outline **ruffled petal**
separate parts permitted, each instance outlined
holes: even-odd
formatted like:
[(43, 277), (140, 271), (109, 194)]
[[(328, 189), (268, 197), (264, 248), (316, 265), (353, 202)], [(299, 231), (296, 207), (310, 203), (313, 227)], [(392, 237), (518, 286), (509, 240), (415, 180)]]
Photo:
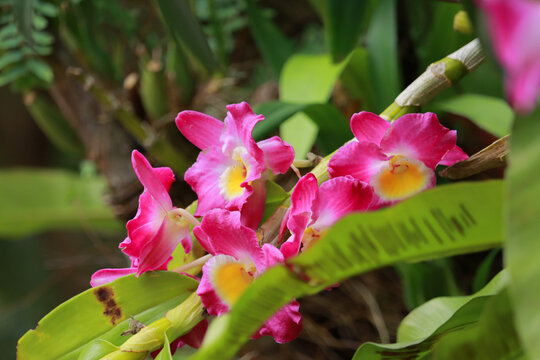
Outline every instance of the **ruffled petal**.
[(255, 339), (265, 335), (272, 336), (277, 343), (286, 343), (296, 338), (302, 329), (302, 318), (299, 309), (299, 304), (297, 301), (293, 301), (282, 308), (273, 316), (251, 337)]
[(168, 172), (162, 168), (156, 171), (151, 166), (145, 157), (141, 153), (136, 150), (132, 151), (132, 164), (136, 174), (146, 191), (150, 193), (157, 203), (161, 206), (164, 211), (169, 211), (172, 207), (172, 203), (168, 191), (165, 185), (171, 183), (175, 180), (172, 171)]
[(260, 223), (264, 214), (266, 197), (266, 178), (260, 178), (262, 179), (255, 180), (252, 184), (253, 191), (241, 208), (241, 220), (242, 224), (252, 229), (256, 230)]
[(284, 257), (281, 251), (274, 246), (270, 244), (264, 244), (262, 248), (263, 252), (264, 252), (265, 262), (264, 269), (263, 271), (272, 266), (276, 264), (283, 263), (284, 261)]
[(431, 113), (407, 114), (401, 117), (394, 122), (381, 141), (381, 148), (384, 153), (388, 155), (401, 155), (409, 158), (421, 160), (428, 168), (434, 169), (448, 151), (454, 148), (456, 144), (457, 134), (440, 124), (435, 114)]
[(264, 116), (255, 114), (246, 102), (243, 102), (238, 104), (232, 104), (227, 106), (228, 113), (225, 119), (225, 129), (221, 137), (222, 151), (225, 153), (231, 153), (236, 147), (241, 146), (246, 148), (250, 154), (252, 156), (264, 165), (264, 155), (262, 151), (257, 145), (252, 136), (252, 132), (255, 125), (260, 121), (264, 120)]
[(328, 170), (331, 178), (350, 175), (359, 180), (368, 183), (373, 175), (377, 173), (380, 169), (389, 159), (376, 144), (365, 142), (352, 142), (342, 146), (331, 159), (328, 166)]
[(136, 273), (137, 269), (133, 267), (129, 268), (104, 269), (102, 269), (97, 271), (92, 275), (90, 283), (92, 287), (103, 285), (113, 281), (120, 277)]
[(369, 207), (373, 198), (373, 190), (368, 184), (349, 176), (345, 177), (339, 177), (331, 179), (323, 183), (318, 191), (318, 195), (314, 202), (312, 218), (316, 220), (312, 226), (314, 229), (321, 230), (332, 225), (342, 217), (352, 212), (359, 211), (366, 211)]
[(380, 146), (380, 142), (386, 132), (390, 127), (390, 123), (377, 115), (363, 110), (362, 112), (354, 114), (351, 118), (350, 126), (353, 133), (357, 140), (360, 142), (364, 141), (374, 143)]
[(294, 161), (295, 154), (293, 147), (289, 144), (285, 142), (278, 136), (274, 136), (274, 137), (264, 140), (258, 142), (257, 145), (263, 152), (266, 165), (273, 173), (286, 173)]
[(180, 242), (189, 242), (189, 250), (191, 247), (191, 237), (188, 223), (182, 220), (178, 221), (167, 217), (165, 217), (159, 229), (156, 233), (154, 237), (141, 248), (141, 252), (139, 258), (139, 264), (137, 272), (137, 276), (147, 271), (162, 269), (171, 260), (173, 251)]
[(175, 123), (182, 134), (192, 143), (200, 149), (203, 150), (211, 146), (220, 146), (219, 140), (224, 126), (223, 122), (205, 114), (194, 111), (189, 110), (180, 112), (176, 118)]
[(128, 221), (126, 226), (128, 233), (128, 238), (121, 243), (120, 246), (127, 255), (134, 257), (139, 257), (142, 247), (146, 244), (151, 241), (155, 234), (159, 229), (165, 216), (165, 213), (159, 205), (154, 200), (150, 193), (146, 191), (139, 197), (139, 207), (136, 215), (132, 220)]
[(297, 183), (291, 195), (291, 215), (307, 212), (311, 213), (312, 208), (312, 204), (317, 194), (318, 190), (318, 183), (316, 177), (312, 173), (308, 173), (301, 178)]
[(299, 214), (291, 215), (287, 222), (287, 226), (291, 232), (291, 236), (281, 245), (280, 250), (284, 257), (286, 259), (290, 257), (295, 256), (298, 254), (304, 233), (307, 227), (311, 220), (311, 212), (305, 212)]
[(194, 216), (204, 216), (210, 210), (216, 208), (224, 208), (227, 204), (227, 202), (220, 192), (220, 177), (227, 167), (232, 164), (232, 160), (224, 155), (217, 147), (211, 147), (201, 152), (198, 157), (196, 162), (186, 172), (184, 176), (185, 181), (189, 184), (198, 196), (198, 205)]
[(220, 209), (216, 209), (207, 213), (201, 223), (200, 229), (204, 231), (211, 244), (211, 248), (214, 255), (219, 254), (229, 255), (241, 261), (252, 261), (258, 269), (263, 267), (264, 263), (264, 255), (262, 250), (259, 246), (255, 231), (241, 224), (240, 213), (236, 211), (232, 212)]
[(444, 155), (442, 159), (439, 163), (441, 165), (447, 166), (451, 166), (456, 163), (462, 161), (463, 161), (469, 158), (467, 154), (458, 146), (456, 145)]

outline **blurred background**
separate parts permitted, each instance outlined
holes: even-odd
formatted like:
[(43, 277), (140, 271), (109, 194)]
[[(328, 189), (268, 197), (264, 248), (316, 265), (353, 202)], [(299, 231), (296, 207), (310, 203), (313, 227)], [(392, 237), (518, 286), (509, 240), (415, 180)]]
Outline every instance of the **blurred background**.
[[(142, 189), (131, 168), (130, 155), (133, 148), (144, 152), (154, 164), (172, 167), (178, 179), (171, 192), (176, 207), (188, 206), (196, 197), (182, 180), (182, 173), (193, 163), (199, 151), (181, 136), (173, 121), (178, 112), (190, 108), (223, 120), (227, 104), (245, 101), (267, 118), (253, 132), (257, 141), (277, 133), (294, 146), (298, 160), (310, 153), (325, 156), (353, 137), (348, 126), (351, 114), (363, 110), (379, 113), (392, 103), (394, 98), (432, 62), (439, 60), (478, 36), (483, 20), (469, 2), (424, 0), (289, 0), (165, 0), (143, 1), (73, 0), (0, 0), (0, 250), (2, 286), (0, 293), (0, 342), (8, 359), (14, 357), (17, 339), (55, 306), (89, 287), (90, 274), (101, 268), (129, 265), (117, 246), (125, 236), (125, 222), (136, 213), (138, 196)], [(399, 320), (411, 309), (436, 296), (465, 294), (480, 289), (501, 265), (499, 250), (418, 264), (404, 264), (351, 279), (338, 288), (300, 301), (305, 327), (297, 341), (277, 347), (270, 338), (249, 343), (240, 356), (244, 359), (348, 359), (362, 341), (393, 341)], [(508, 133), (513, 114), (502, 98), (501, 70), (490, 58), (479, 69), (433, 100), (423, 111), (435, 111), (445, 126), (458, 130), (460, 146), (470, 155)], [(288, 190), (294, 185), (294, 175), (286, 174), (276, 180)], [(502, 177), (502, 169), (476, 176), (481, 179)]]

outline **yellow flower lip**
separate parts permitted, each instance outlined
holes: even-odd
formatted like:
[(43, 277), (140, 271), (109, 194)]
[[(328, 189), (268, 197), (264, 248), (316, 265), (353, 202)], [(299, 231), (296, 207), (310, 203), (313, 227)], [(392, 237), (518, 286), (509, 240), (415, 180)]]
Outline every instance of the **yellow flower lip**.
[(255, 277), (255, 266), (251, 263), (245, 263), (237, 261), (233, 257), (225, 255), (218, 255), (212, 270), (211, 280), (217, 293), (224, 302), (230, 306), (234, 305), (236, 302), (253, 281)]
[(430, 184), (434, 175), (432, 170), (426, 167), (421, 161), (405, 157), (400, 155), (396, 155), (372, 177), (370, 183), (373, 187), (376, 194), (382, 199), (386, 201), (393, 201), (405, 199), (426, 189)]
[(228, 201), (230, 201), (237, 197), (242, 195), (245, 189), (241, 185), (246, 179), (249, 168), (243, 158), (247, 154), (247, 150), (243, 147), (238, 147), (233, 150), (232, 158), (235, 163), (227, 167), (220, 177), (219, 182), (220, 194)]

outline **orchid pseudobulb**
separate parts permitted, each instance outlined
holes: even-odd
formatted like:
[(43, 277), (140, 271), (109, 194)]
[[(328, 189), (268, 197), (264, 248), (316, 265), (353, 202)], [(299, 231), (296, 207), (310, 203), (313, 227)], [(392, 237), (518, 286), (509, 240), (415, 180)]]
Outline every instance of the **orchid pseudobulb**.
[(265, 118), (261, 115), (255, 115), (246, 102), (227, 106), (228, 112), (224, 122), (196, 111), (184, 111), (178, 114), (175, 122), (182, 134), (196, 146), (202, 150), (196, 162), (185, 174), (185, 179), (197, 194), (198, 204), (195, 216), (203, 216), (214, 207), (241, 211), (243, 224), (256, 229), (264, 213), (266, 169), (270, 169), (273, 173), (285, 173), (294, 160), (294, 149), (276, 136), (256, 143), (252, 136), (253, 127)]
[(132, 267), (125, 269), (103, 269), (93, 274), (91, 282), (92, 286), (97, 286), (111, 281), (118, 277), (133, 273), (139, 275), (147, 271), (156, 270), (165, 270), (173, 252), (177, 245), (181, 243), (187, 253), (191, 250), (192, 244), (189, 226), (195, 221), (187, 211), (174, 207), (168, 192), (175, 176), (169, 167), (152, 168), (148, 161), (142, 154), (135, 150), (132, 154), (132, 164), (138, 178), (144, 186), (144, 190), (139, 199), (139, 206), (136, 216), (127, 223), (128, 237), (119, 245), (124, 253), (129, 256), (132, 262)]
[(448, 129), (440, 124), (435, 114), (431, 113), (419, 114), (407, 114), (401, 117), (391, 124), (375, 114), (367, 112), (361, 112), (353, 115), (351, 119), (351, 129), (357, 141), (353, 141), (340, 148), (330, 161), (328, 167), (330, 178), (349, 175), (371, 185), (378, 200), (379, 205), (391, 204), (405, 199), (431, 187), (435, 186), (436, 180), (434, 169), (439, 164), (449, 166), (468, 157), (456, 144), (457, 135), (456, 131)]
[[(194, 228), (194, 233), (202, 246), (213, 256), (203, 267), (203, 275), (197, 293), (200, 297), (209, 314), (218, 316), (229, 311), (242, 294), (261, 273), (273, 265), (285, 261), (282, 253), (272, 245), (266, 244), (261, 248), (258, 243), (257, 236), (254, 230), (241, 224), (240, 213), (220, 209), (216, 209), (207, 213), (201, 222), (201, 226)], [(252, 338), (257, 338), (264, 335), (272, 336), (279, 344), (295, 339), (302, 327), (302, 322), (298, 301), (293, 301), (283, 307), (260, 328)]]

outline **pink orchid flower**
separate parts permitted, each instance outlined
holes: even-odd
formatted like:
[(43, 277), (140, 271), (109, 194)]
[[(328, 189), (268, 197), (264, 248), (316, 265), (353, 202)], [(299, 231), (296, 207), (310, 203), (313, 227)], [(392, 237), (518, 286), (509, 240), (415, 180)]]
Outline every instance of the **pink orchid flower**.
[(91, 283), (93, 287), (112, 281), (118, 277), (133, 273), (138, 276), (147, 271), (156, 270), (165, 270), (173, 252), (177, 245), (181, 243), (187, 254), (191, 249), (192, 243), (189, 225), (199, 223), (187, 211), (174, 207), (168, 192), (175, 176), (169, 167), (153, 168), (142, 154), (137, 151), (132, 152), (132, 164), (138, 178), (144, 186), (144, 190), (139, 199), (139, 206), (136, 216), (127, 223), (128, 236), (120, 245), (124, 253), (130, 257), (132, 264), (131, 268), (117, 269), (103, 269), (93, 274)]
[(291, 237), (281, 245), (280, 249), (286, 259), (295, 255), (302, 249), (307, 249), (319, 240), (334, 223), (342, 217), (352, 212), (368, 210), (373, 198), (373, 189), (368, 185), (350, 176), (333, 178), (323, 183), (319, 189), (316, 177), (309, 172), (299, 180), (291, 195), (291, 206), (282, 223), (280, 234), (282, 236), (284, 232), (284, 224), (291, 232)]
[(276, 136), (256, 143), (252, 136), (253, 127), (265, 117), (254, 114), (246, 102), (227, 106), (228, 112), (224, 122), (196, 111), (184, 111), (178, 114), (176, 121), (177, 127), (186, 138), (202, 150), (196, 162), (185, 174), (185, 179), (198, 195), (198, 205), (195, 216), (203, 216), (209, 211), (215, 208), (222, 208), (241, 211), (243, 224), (252, 228), (257, 227), (263, 215), (265, 198), (265, 172), (268, 168), (275, 173), (285, 173), (294, 160), (294, 149)]
[(434, 186), (436, 182), (436, 178), (434, 170), (438, 164), (449, 166), (468, 157), (456, 144), (457, 135), (456, 131), (448, 129), (440, 124), (435, 114), (431, 113), (419, 114), (407, 114), (401, 117), (391, 124), (375, 114), (367, 112), (361, 112), (353, 115), (351, 119), (351, 129), (357, 140), (344, 145), (331, 159), (328, 167), (331, 178), (348, 175), (367, 183), (372, 186), (377, 197), (379, 205), (395, 203)]
[(529, 0), (477, 0), (478, 5), (485, 11), (488, 28), (496, 55), (506, 72), (505, 85), (509, 101), (516, 110), (526, 113), (533, 109), (537, 102), (540, 89), (540, 2)]
[[(202, 221), (201, 226), (194, 228), (194, 233), (202, 246), (213, 256), (203, 267), (203, 275), (197, 291), (209, 314), (218, 316), (229, 311), (255, 278), (268, 268), (285, 260), (282, 253), (272, 245), (266, 244), (261, 248), (258, 243), (256, 232), (252, 229), (242, 225), (239, 211), (232, 212), (221, 209), (216, 209), (207, 213)], [(298, 301), (293, 301), (282, 308), (259, 329), (253, 336), (254, 339), (264, 335), (272, 336), (279, 343), (289, 342), (297, 336), (302, 327)]]

